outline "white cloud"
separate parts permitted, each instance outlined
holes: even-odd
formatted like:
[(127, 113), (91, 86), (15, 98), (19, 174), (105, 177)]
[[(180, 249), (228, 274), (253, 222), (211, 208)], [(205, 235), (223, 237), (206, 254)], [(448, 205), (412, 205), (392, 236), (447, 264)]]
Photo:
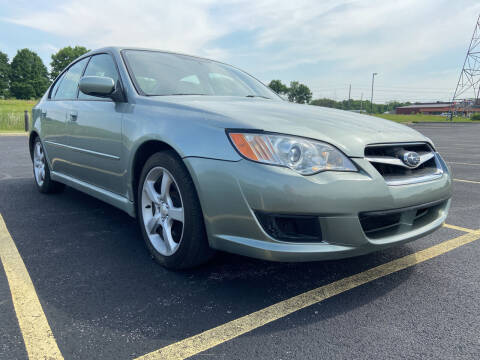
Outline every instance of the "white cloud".
[(214, 22), (208, 12), (210, 1), (169, 0), (159, 1), (73, 0), (62, 2), (55, 8), (28, 14), (18, 14), (7, 21), (37, 29), (70, 39), (70, 41), (95, 48), (111, 45), (149, 47), (187, 52), (198, 52), (210, 41), (221, 35), (224, 31), (220, 27), (212, 26)]
[(287, 2), (281, 2), (270, 0), (259, 0), (252, 6), (247, 6), (247, 2), (236, 2), (226, 20), (238, 29), (258, 30), (258, 37), (255, 43), (257, 49), (270, 45), (277, 45), (280, 49), (273, 58), (278, 68), (295, 64), (316, 62), (320, 60), (333, 61), (340, 60), (349, 68), (365, 67), (375, 65), (386, 65), (390, 68), (404, 66), (429, 57), (466, 42), (465, 34), (471, 32), (473, 23), (480, 10), (480, 3), (476, 1), (460, 1), (456, 2), (432, 0), (382, 0), (347, 1), (349, 0), (325, 1), (299, 0)]
[[(44, 6), (45, 10), (29, 12), (25, 6), (9, 17), (8, 21), (41, 30), (68, 39), (68, 45), (80, 44), (93, 48), (109, 45), (143, 46), (202, 55), (238, 64), (240, 60), (257, 74), (275, 71), (282, 79), (282, 74), (303, 65), (328, 62), (334, 69), (320, 78), (312, 79), (306, 73), (303, 80), (314, 88), (324, 84), (358, 82), (367, 89), (365, 75), (375, 71), (380, 72), (379, 85), (384, 81), (384, 86), (431, 82), (445, 89), (453, 86), (455, 69), (446, 69), (452, 73), (439, 79), (432, 75), (417, 73), (411, 76), (406, 69), (425, 60), (432, 59), (450, 50), (465, 47), (480, 9), (478, 0), (321, 0), (258, 0), (254, 1), (240, 0), (161, 0), (128, 1), (124, 0), (65, 0), (56, 6)], [(235, 33), (253, 33), (253, 39), (236, 43)], [(218, 39), (230, 36), (231, 43), (222, 42), (223, 46), (218, 45)], [(343, 89), (338, 97), (346, 97)], [(401, 96), (401, 92), (392, 96)]]

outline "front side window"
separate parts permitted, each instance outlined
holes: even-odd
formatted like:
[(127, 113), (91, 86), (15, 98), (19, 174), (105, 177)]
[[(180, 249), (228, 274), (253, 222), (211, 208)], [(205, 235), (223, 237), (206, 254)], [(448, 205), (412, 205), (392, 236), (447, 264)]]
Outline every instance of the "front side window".
[(257, 80), (245, 73), (231, 66), (213, 61), (189, 56), (152, 51), (130, 50), (125, 50), (123, 54), (135, 83), (141, 92), (148, 96), (183, 95), (239, 96), (243, 97), (250, 96), (256, 96), (279, 100), (281, 99), (276, 94)]
[(56, 100), (71, 100), (77, 98), (78, 86), (79, 81), (88, 58), (85, 58), (74, 64), (62, 77), (59, 82), (58, 88), (55, 94), (52, 91), (52, 97)]
[[(85, 72), (83, 76), (91, 76), (108, 77), (113, 79), (115, 84), (116, 84), (119, 78), (117, 70), (113, 58), (108, 54), (99, 54), (92, 57), (86, 68)], [(98, 97), (87, 95), (81, 92), (79, 94), (79, 99), (99, 99)]]
[(54, 98), (60, 84), (65, 74), (62, 74), (56, 81), (49, 95), (49, 99), (53, 99)]

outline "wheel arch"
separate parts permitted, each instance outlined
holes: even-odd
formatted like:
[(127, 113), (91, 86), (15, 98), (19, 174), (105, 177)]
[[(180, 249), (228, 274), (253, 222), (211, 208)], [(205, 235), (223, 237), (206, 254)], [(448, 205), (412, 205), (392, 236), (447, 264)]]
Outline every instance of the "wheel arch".
[(29, 147), (29, 153), (32, 160), (33, 160), (33, 150), (35, 139), (40, 135), (34, 130), (33, 129), (29, 135), (29, 143), (28, 141)]
[(156, 153), (164, 151), (171, 151), (175, 153), (185, 166), (190, 176), (192, 177), (191, 172), (183, 161), (182, 157), (178, 151), (172, 146), (166, 142), (156, 139), (149, 139), (140, 144), (136, 149), (131, 162), (130, 169), (130, 173), (129, 184), (131, 188), (132, 197), (135, 205), (137, 201), (137, 193), (141, 172), (145, 163), (150, 156)]

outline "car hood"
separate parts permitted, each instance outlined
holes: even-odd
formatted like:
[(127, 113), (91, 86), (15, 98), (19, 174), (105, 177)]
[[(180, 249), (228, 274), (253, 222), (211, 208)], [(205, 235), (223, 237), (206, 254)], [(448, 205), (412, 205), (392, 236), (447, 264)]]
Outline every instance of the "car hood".
[(408, 127), (394, 122), (376, 117), (341, 110), (309, 105), (296, 104), (285, 101), (279, 101), (256, 98), (191, 96), (176, 96), (169, 99), (163, 97), (161, 101), (171, 102), (205, 112), (206, 120), (214, 121), (215, 125), (226, 128), (241, 129), (253, 129), (311, 138), (330, 143), (340, 149), (347, 155), (353, 157), (363, 157), (365, 145), (379, 143), (406, 142), (430, 142), (428, 138)]

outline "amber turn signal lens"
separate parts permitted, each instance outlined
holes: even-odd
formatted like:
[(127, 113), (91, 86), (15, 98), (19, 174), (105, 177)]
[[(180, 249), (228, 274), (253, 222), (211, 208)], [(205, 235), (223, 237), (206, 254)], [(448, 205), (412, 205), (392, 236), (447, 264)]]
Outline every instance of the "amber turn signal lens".
[(235, 146), (240, 153), (247, 158), (256, 161), (258, 160), (258, 158), (253, 151), (250, 145), (246, 139), (244, 134), (236, 133), (230, 133), (229, 135)]

